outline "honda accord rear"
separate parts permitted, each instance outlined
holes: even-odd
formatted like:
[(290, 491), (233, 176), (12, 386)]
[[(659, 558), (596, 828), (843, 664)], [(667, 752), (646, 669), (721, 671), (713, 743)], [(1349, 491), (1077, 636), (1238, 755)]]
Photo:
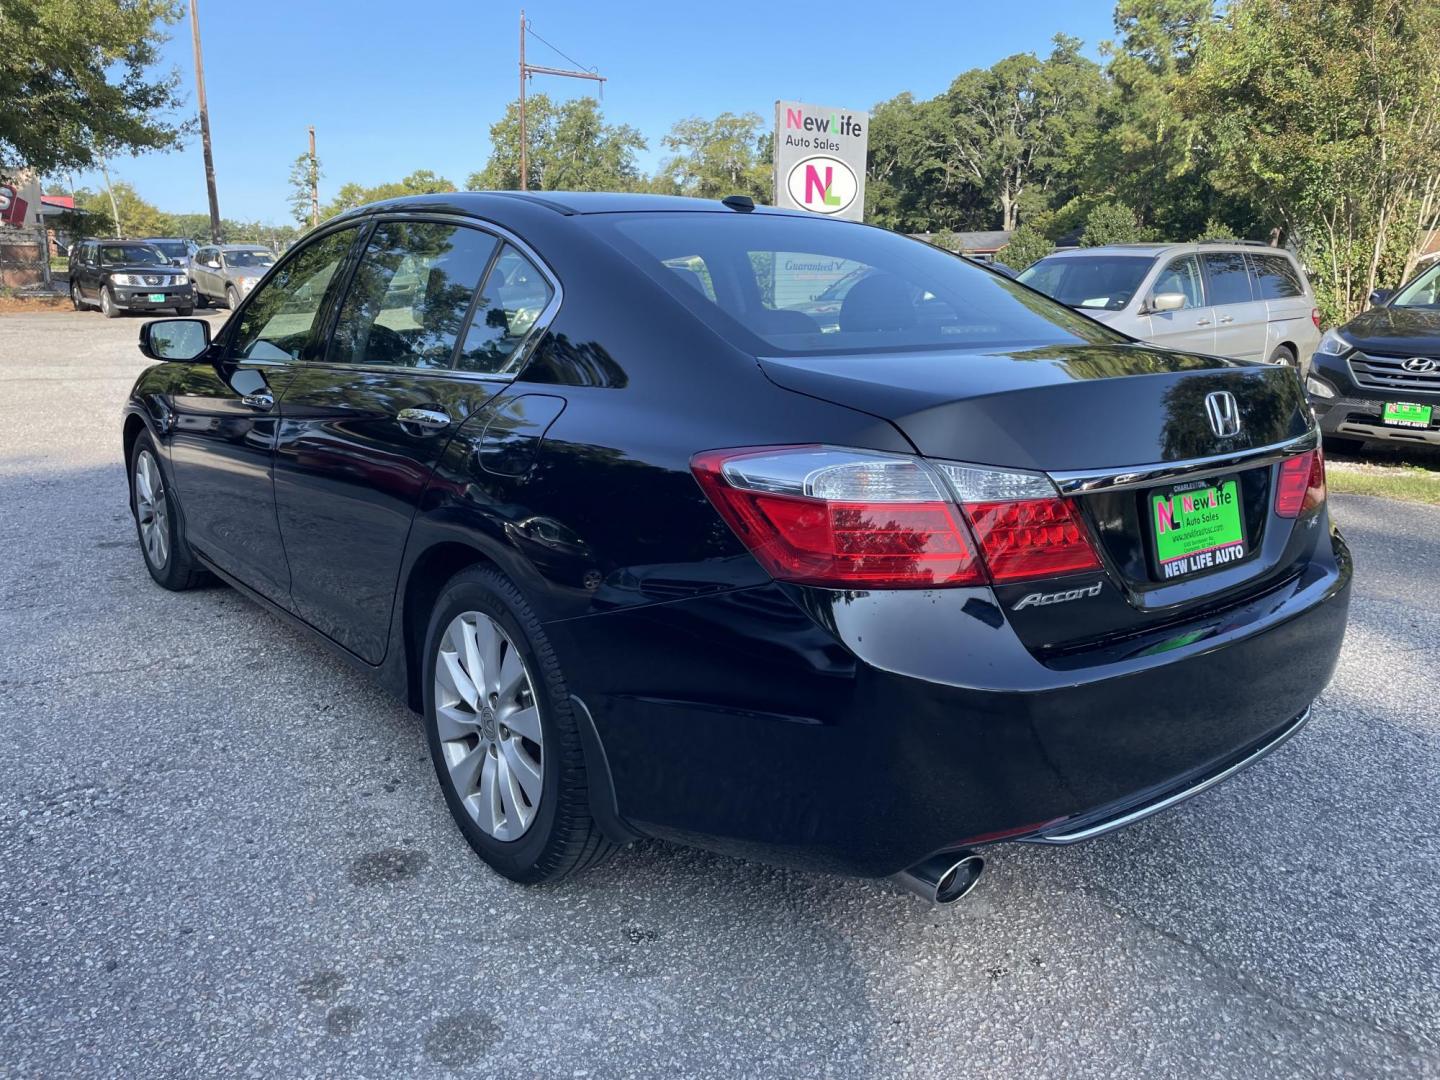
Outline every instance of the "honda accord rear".
[(1000, 274), (882, 229), (726, 202), (551, 192), (431, 195), (375, 205), (329, 221), (286, 254), (218, 335), (194, 320), (146, 324), (140, 344), (153, 359), (127, 404), (125, 436), (138, 534), (154, 580), (179, 590), (213, 572), (371, 671), (422, 713), (441, 790), (464, 837), (497, 871), (523, 883), (559, 879), (636, 836), (654, 836), (801, 867), (901, 879), (937, 901), (963, 895), (995, 842), (1068, 843), (1101, 835), (1219, 784), (1290, 738), (1332, 673), (1344, 631), (1352, 566), (1328, 514), (1318, 434), (1294, 369), (1163, 350), (1136, 342)]

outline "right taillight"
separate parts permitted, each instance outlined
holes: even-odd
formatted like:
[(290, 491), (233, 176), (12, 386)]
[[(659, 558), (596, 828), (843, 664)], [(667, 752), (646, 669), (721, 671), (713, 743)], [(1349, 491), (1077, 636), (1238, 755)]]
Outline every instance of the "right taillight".
[(1098, 569), (1101, 564), (1073, 502), (1060, 498), (1050, 480), (1042, 475), (820, 446), (734, 449), (701, 453), (692, 460), (692, 469), (706, 495), (758, 561), (778, 580), (836, 588), (927, 588), (1012, 581)]
[(1275, 513), (1281, 517), (1292, 518), (1320, 507), (1326, 500), (1325, 470), (1322, 451), (1318, 448), (1286, 459), (1280, 464), (1274, 503)]

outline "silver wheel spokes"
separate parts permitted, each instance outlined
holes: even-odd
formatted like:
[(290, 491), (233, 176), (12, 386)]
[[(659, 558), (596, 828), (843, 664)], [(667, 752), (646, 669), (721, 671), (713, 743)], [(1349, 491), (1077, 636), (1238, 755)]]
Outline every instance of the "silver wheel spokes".
[(137, 454), (134, 482), (135, 509), (142, 541), (148, 558), (155, 569), (163, 569), (168, 560), (168, 508), (162, 477), (153, 455), (146, 449)]
[(538, 810), (543, 790), (542, 732), (533, 687), (521, 655), (499, 624), (483, 612), (464, 612), (451, 621), (441, 639), (435, 667), (434, 696), (438, 732), (445, 761), (457, 793), (474, 820), (484, 831), (502, 841), (516, 840), (528, 830)]

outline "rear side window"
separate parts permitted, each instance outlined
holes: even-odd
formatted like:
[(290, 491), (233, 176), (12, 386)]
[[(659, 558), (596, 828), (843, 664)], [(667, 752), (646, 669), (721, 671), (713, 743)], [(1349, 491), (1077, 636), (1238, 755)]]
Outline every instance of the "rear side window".
[[(578, 224), (596, 231), (712, 328), (744, 350), (761, 355), (795, 355), (1073, 343), (1122, 341), (1127, 339), (1014, 282), (981, 269), (952, 254), (884, 230), (838, 221), (767, 214), (669, 212), (663, 213), (595, 215)], [(676, 271), (680, 264), (706, 268), (699, 283)], [(1151, 260), (1142, 258), (1136, 284)]]
[[(554, 290), (540, 270), (513, 246), (506, 243), (486, 279), (459, 357), (458, 368), (489, 375), (504, 372), (516, 357), (521, 346), (553, 298)], [(675, 286), (694, 292), (696, 285), (684, 284)], [(666, 267), (665, 272), (679, 279), (672, 268)]]
[(332, 363), (386, 365), (413, 368), (449, 368), (463, 322), (498, 241), (490, 235), (467, 227), (428, 222), (386, 222), (377, 226), (358, 265), (346, 296), (326, 358)]
[(1209, 281), (1210, 304), (1219, 305), (1250, 302), (1253, 298), (1250, 279), (1243, 252), (1210, 252), (1203, 256)]
[(1282, 299), (1304, 296), (1304, 290), (1295, 267), (1286, 257), (1279, 255), (1250, 254), (1249, 258), (1254, 272), (1254, 284), (1257, 296), (1262, 299)]
[(1186, 297), (1185, 309), (1204, 306), (1205, 301), (1202, 280), (1198, 260), (1193, 256), (1187, 256), (1172, 261), (1158, 277), (1152, 290), (1152, 296), (1164, 293), (1180, 293)]
[(357, 236), (354, 226), (327, 235), (303, 246), (256, 292), (242, 310), (230, 347), (231, 354), (246, 359), (285, 361), (301, 358), (330, 283)]

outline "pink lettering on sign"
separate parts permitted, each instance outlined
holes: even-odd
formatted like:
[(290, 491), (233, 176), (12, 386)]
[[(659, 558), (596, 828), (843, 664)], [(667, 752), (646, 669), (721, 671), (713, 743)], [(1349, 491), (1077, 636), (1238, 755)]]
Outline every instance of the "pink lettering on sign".
[(830, 189), (833, 179), (833, 168), (829, 166), (825, 167), (823, 181), (817, 168), (813, 165), (807, 165), (805, 176), (805, 193), (804, 200), (808, 203), (814, 201), (815, 193), (823, 201)]
[(1156, 504), (1157, 531), (1161, 534), (1173, 530), (1175, 526), (1173, 511), (1171, 503), (1167, 500)]

